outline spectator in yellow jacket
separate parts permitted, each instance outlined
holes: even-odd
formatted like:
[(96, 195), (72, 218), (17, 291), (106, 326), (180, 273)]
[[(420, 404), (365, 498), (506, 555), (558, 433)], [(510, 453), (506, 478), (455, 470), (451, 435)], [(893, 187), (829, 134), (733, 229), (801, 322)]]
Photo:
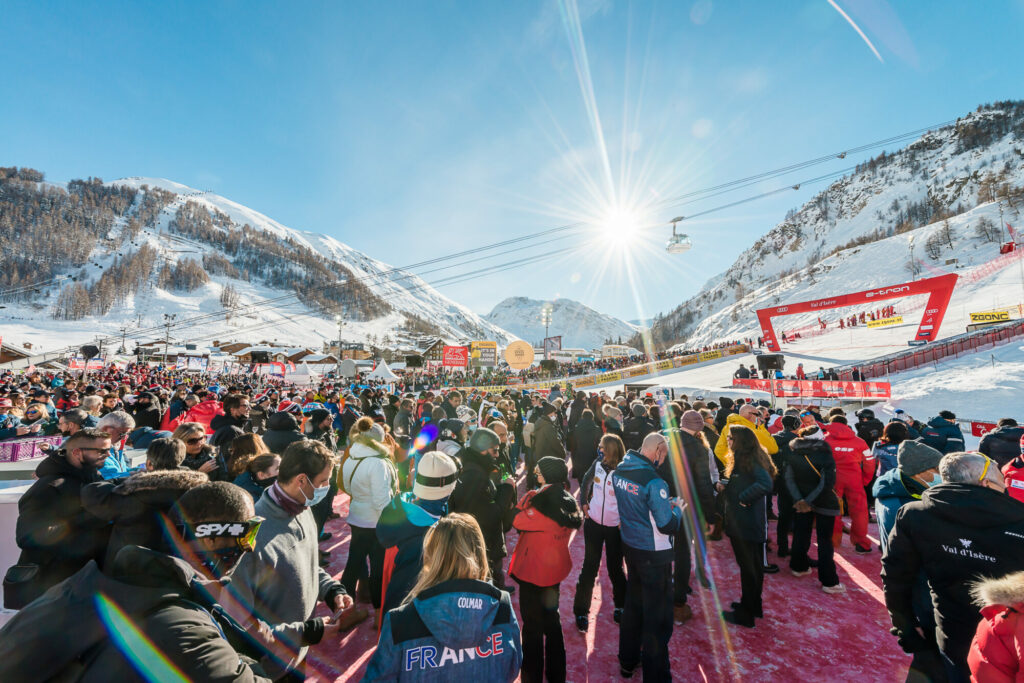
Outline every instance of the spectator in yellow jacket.
[(739, 410), (738, 414), (729, 415), (714, 450), (716, 456), (721, 462), (726, 463), (726, 459), (729, 448), (727, 441), (729, 432), (733, 425), (744, 425), (753, 431), (762, 447), (771, 455), (778, 453), (778, 445), (763, 423), (757, 408), (753, 404), (745, 403)]

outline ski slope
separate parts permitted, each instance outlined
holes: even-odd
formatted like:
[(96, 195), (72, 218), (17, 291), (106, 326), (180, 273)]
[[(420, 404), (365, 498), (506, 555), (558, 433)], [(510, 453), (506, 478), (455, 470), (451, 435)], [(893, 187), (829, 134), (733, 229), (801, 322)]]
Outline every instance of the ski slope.
[[(98, 335), (119, 336), (124, 328), (129, 352), (137, 342), (164, 338), (165, 315), (175, 315), (178, 321), (206, 315), (197, 324), (170, 328), (171, 343), (195, 343), (207, 347), (215, 340), (263, 341), (318, 349), (326, 342), (336, 341), (340, 332), (333, 318), (308, 307), (291, 290), (272, 287), (256, 279), (247, 280), (212, 274), (209, 282), (189, 293), (158, 287), (157, 276), (160, 264), (173, 264), (184, 257), (202, 261), (204, 255), (219, 253), (216, 247), (171, 232), (170, 225), (179, 209), (189, 201), (225, 214), (238, 226), (247, 224), (283, 240), (291, 240), (343, 265), (393, 310), (365, 320), (346, 319), (342, 334), (344, 340), (395, 346), (407, 312), (436, 325), (443, 335), (454, 340), (484, 338), (505, 344), (516, 338), (428, 285), (422, 278), (370, 257), (329, 236), (289, 228), (263, 214), (211, 192), (198, 190), (166, 179), (135, 177), (110, 182), (139, 190), (147, 186), (175, 193), (174, 199), (162, 209), (153, 225), (142, 229), (129, 247), (118, 239), (126, 218), (114, 219), (106, 236), (116, 247), (97, 246), (86, 265), (75, 271), (84, 274), (83, 282), (94, 282), (122, 255), (146, 243), (155, 249), (160, 259), (147, 284), (117, 303), (107, 315), (91, 316), (75, 321), (54, 320), (51, 315), (60, 287), (51, 287), (33, 302), (6, 303), (0, 313), (0, 336), (10, 345), (30, 344), (33, 352), (53, 351), (94, 341)], [(221, 304), (221, 293), (229, 285), (237, 292), (240, 306), (271, 299), (275, 305), (230, 311)]]
[[(918, 368), (890, 376), (892, 395), (891, 401), (870, 406), (883, 415), (892, 415), (896, 408), (902, 408), (919, 420), (925, 421), (945, 409), (951, 410), (960, 418), (994, 422), (1003, 417), (1013, 417), (1024, 423), (1024, 343), (1018, 339), (1005, 344), (944, 361), (936, 365)], [(900, 326), (870, 329), (865, 326), (842, 330), (837, 329), (783, 346), (786, 375), (794, 374), (797, 364), (802, 362), (808, 376), (821, 367), (828, 368), (908, 349), (906, 342), (916, 332), (918, 320), (911, 320)], [(756, 355), (748, 354), (694, 368), (671, 371), (654, 378), (637, 378), (665, 385), (694, 386), (713, 388), (731, 387), (733, 374), (740, 365), (756, 364)], [(968, 312), (985, 310), (984, 301), (972, 296), (968, 289), (962, 296), (960, 307), (966, 313), (951, 309), (942, 328), (943, 336), (964, 332)], [(610, 392), (624, 388), (624, 383), (620, 382), (594, 388)]]

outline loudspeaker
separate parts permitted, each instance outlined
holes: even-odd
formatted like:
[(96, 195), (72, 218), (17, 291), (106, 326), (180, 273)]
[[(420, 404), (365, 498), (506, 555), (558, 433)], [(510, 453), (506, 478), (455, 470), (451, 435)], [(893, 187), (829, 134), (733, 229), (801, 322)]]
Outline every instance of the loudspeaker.
[(765, 354), (756, 357), (757, 364), (759, 371), (771, 370), (771, 371), (784, 369), (785, 360), (783, 354)]
[(269, 363), (270, 359), (269, 352), (265, 351), (253, 351), (251, 354), (251, 358), (253, 363)]
[(405, 356), (406, 368), (419, 368), (423, 366), (423, 360), (422, 356), (418, 355)]
[(82, 357), (87, 360), (91, 359), (99, 355), (99, 350), (97, 346), (93, 345), (85, 345), (80, 348), (79, 352)]

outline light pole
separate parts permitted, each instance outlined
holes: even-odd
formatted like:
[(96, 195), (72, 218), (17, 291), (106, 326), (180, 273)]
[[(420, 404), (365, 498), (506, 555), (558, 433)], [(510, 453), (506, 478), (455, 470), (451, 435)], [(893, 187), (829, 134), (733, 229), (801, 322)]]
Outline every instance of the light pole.
[(542, 342), (544, 349), (544, 357), (546, 361), (548, 358), (548, 353), (546, 341), (548, 337), (549, 327), (552, 320), (553, 307), (549, 304), (543, 304), (541, 311), (541, 321), (545, 327), (545, 341)]
[(341, 345), (342, 329), (344, 322), (341, 315), (336, 315), (335, 318), (338, 328), (338, 337), (336, 363), (336, 380), (340, 380), (341, 364)]
[(171, 324), (177, 318), (176, 314), (167, 314), (163, 314), (165, 322), (165, 349), (163, 363), (165, 371), (167, 368), (167, 363), (169, 340), (169, 332)]

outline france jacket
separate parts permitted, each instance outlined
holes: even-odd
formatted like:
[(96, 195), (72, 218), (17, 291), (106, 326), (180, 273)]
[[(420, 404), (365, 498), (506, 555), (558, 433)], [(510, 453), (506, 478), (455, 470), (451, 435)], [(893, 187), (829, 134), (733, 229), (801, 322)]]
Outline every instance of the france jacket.
[(384, 618), (378, 645), (368, 665), (363, 681), (442, 681), (463, 680), (495, 682), (512, 681), (518, 677), (522, 660), (520, 631), (508, 594), (485, 582), (469, 579), (455, 579), (438, 584), (422, 592), (411, 602), (388, 612)]
[(673, 559), (673, 538), (682, 520), (681, 510), (671, 504), (667, 483), (660, 478), (653, 463), (638, 452), (630, 450), (611, 476), (613, 483), (619, 516), (622, 541), (632, 551), (649, 555), (652, 560), (670, 563)]

